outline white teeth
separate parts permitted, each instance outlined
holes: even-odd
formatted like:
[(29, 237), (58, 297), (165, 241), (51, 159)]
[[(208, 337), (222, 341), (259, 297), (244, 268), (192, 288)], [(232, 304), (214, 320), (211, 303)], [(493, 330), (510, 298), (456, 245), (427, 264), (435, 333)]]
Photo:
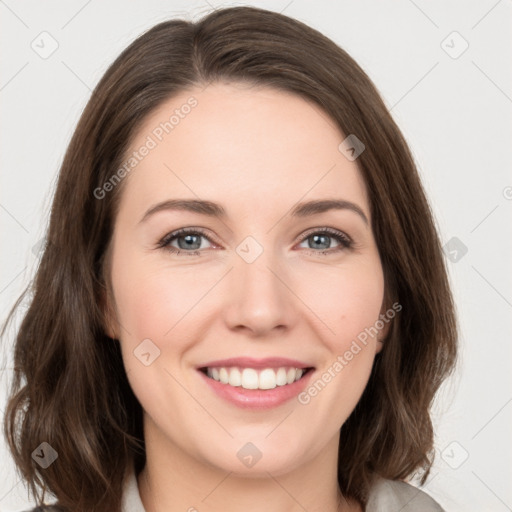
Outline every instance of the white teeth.
[(276, 375), (276, 382), (277, 386), (282, 386), (287, 384), (287, 373), (285, 368), (279, 368)]
[(227, 384), (229, 381), (229, 375), (226, 368), (220, 368), (219, 373), (219, 379), (221, 383)]
[(253, 369), (247, 368), (243, 370), (242, 375), (241, 386), (246, 389), (258, 389), (258, 383), (259, 385), (258, 377), (258, 373)]
[(238, 387), (242, 385), (242, 375), (238, 368), (233, 368), (229, 373), (229, 385), (236, 387)]
[(259, 376), (259, 389), (272, 389), (276, 387), (277, 383), (276, 384), (277, 377), (275, 371), (271, 369), (264, 369)]
[(278, 386), (282, 386), (293, 383), (301, 378), (304, 374), (304, 370), (291, 367), (281, 367), (277, 369), (271, 368), (266, 368), (259, 371), (251, 368), (225, 367), (207, 368), (207, 376), (224, 384), (230, 385), (234, 387), (241, 387), (245, 389), (272, 389)]

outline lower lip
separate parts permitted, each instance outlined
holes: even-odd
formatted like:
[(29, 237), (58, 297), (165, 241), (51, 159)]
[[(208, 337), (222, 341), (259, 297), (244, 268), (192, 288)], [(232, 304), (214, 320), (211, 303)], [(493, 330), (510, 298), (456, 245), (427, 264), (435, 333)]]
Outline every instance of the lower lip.
[(310, 369), (301, 379), (293, 383), (266, 390), (262, 390), (258, 389), (254, 390), (247, 389), (240, 387), (235, 387), (228, 384), (224, 384), (209, 377), (201, 371), (198, 372), (214, 392), (219, 396), (240, 408), (251, 409), (268, 409), (276, 407), (295, 397), (304, 390), (307, 385), (314, 370)]

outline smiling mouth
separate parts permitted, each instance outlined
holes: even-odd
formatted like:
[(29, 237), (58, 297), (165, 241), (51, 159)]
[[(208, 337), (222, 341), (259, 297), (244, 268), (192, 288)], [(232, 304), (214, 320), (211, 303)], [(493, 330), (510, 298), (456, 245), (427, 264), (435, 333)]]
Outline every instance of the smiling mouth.
[(289, 385), (301, 379), (308, 373), (314, 369), (313, 367), (305, 368), (298, 368), (287, 366), (276, 368), (263, 368), (259, 369), (251, 368), (234, 367), (204, 367), (198, 369), (208, 377), (223, 384), (234, 387), (239, 387), (251, 390), (267, 390)]

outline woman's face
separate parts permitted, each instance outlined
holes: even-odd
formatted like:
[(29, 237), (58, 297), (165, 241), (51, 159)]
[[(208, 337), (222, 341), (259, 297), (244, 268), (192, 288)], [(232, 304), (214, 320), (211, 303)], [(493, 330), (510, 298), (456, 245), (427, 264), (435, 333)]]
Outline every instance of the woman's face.
[[(216, 84), (182, 93), (159, 107), (142, 125), (129, 150), (132, 159), (126, 176), (112, 242), (112, 285), (118, 325), (109, 334), (119, 339), (129, 381), (144, 410), (146, 442), (157, 444), (159, 453), (173, 453), (222, 470), (248, 474), (283, 473), (337, 447), (339, 430), (354, 408), (368, 380), (375, 355), (379, 348), (375, 326), (383, 310), (383, 272), (372, 230), (366, 187), (357, 167), (339, 148), (345, 137), (322, 109), (298, 96), (273, 89), (234, 84)], [(305, 202), (341, 201), (339, 208), (304, 207)], [(310, 368), (301, 378), (295, 368)], [(183, 227), (189, 232), (172, 236)]]

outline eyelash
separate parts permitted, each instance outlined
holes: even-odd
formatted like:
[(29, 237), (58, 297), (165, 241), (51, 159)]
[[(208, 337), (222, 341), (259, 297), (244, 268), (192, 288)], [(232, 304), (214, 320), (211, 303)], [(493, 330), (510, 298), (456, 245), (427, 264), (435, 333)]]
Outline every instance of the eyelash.
[[(297, 243), (301, 243), (313, 235), (326, 234), (340, 243), (339, 247), (332, 249), (326, 249), (318, 251), (311, 249), (306, 250), (311, 254), (318, 254), (326, 256), (332, 254), (337, 253), (343, 250), (351, 249), (353, 246), (353, 241), (346, 235), (342, 232), (328, 227), (325, 227), (314, 231), (307, 232)], [(181, 236), (191, 234), (196, 235), (200, 235), (205, 238), (211, 243), (215, 243), (208, 237), (204, 231), (198, 228), (183, 228), (168, 234), (158, 242), (158, 247), (177, 255), (185, 254), (189, 256), (201, 256), (201, 250), (190, 251), (186, 251), (179, 249), (170, 246), (170, 243)]]

